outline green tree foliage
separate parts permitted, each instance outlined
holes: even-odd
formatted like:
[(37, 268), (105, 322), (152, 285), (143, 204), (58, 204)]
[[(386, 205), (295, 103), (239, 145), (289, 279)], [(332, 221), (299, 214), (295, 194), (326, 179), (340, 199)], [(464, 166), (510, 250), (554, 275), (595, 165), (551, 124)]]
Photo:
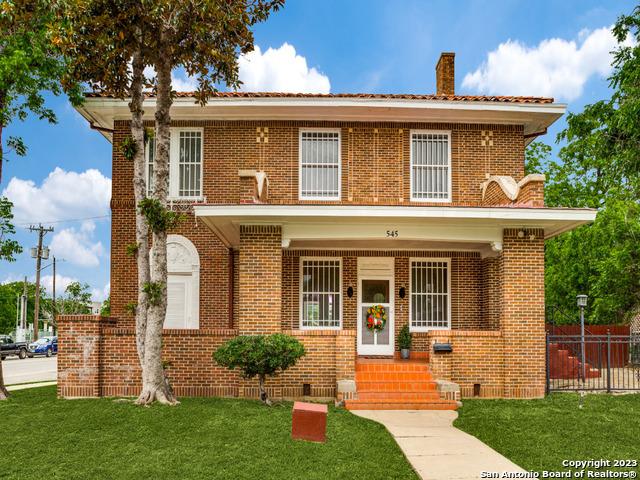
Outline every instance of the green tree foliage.
[[(0, 284), (0, 334), (6, 334), (15, 330), (19, 306), (17, 298), (23, 295), (24, 283), (21, 281)], [(44, 288), (40, 287), (40, 307), (41, 317), (51, 317), (53, 310), (52, 299), (47, 294)], [(27, 282), (27, 323), (33, 322), (35, 292), (35, 283)]]
[(542, 169), (547, 176), (545, 199), (547, 206), (587, 207), (600, 209), (596, 221), (553, 239), (546, 244), (546, 300), (548, 305), (558, 305), (569, 311), (575, 311), (575, 295), (585, 292), (590, 298), (588, 320), (593, 323), (615, 323), (627, 321), (629, 315), (640, 303), (640, 5), (631, 14), (619, 17), (613, 30), (619, 44), (614, 54), (613, 69), (610, 84), (613, 90), (611, 98), (586, 106), (583, 112), (569, 114), (567, 118), (568, 127), (558, 135), (558, 141), (567, 142), (560, 152), (558, 161), (549, 161), (550, 147), (537, 143), (530, 145), (527, 154), (528, 170)]
[(6, 197), (0, 197), (0, 261), (7, 261), (11, 262), (15, 260), (15, 255), (22, 252), (22, 248), (17, 241), (16, 241), (10, 237), (15, 234), (15, 228), (13, 224), (13, 218), (12, 209), (13, 205)]
[(91, 294), (89, 290), (89, 285), (78, 282), (72, 282), (65, 288), (65, 297), (58, 302), (58, 312), (62, 314), (91, 314)]
[(101, 306), (100, 313), (100, 315), (104, 317), (108, 317), (111, 315), (110, 298), (111, 297), (107, 297), (103, 302)]
[[(22, 156), (26, 154), (26, 147), (21, 138), (10, 135), (3, 144), (3, 129), (14, 119), (24, 120), (30, 112), (51, 123), (56, 123), (56, 115), (45, 103), (43, 92), (47, 91), (59, 96), (63, 91), (60, 80), (65, 70), (65, 62), (49, 35), (49, 28), (53, 18), (49, 0), (0, 0), (0, 181), (2, 176), (2, 164), (7, 152), (12, 151), (17, 155)], [(81, 100), (77, 83), (68, 83), (68, 93), (72, 102), (77, 103)]]
[(299, 359), (305, 355), (305, 348), (296, 338), (283, 334), (278, 333), (267, 336), (260, 335), (252, 336), (238, 336), (221, 345), (214, 353), (214, 359), (220, 365), (232, 369), (239, 369), (244, 377), (250, 379), (257, 376), (259, 380), (260, 397), (263, 402), (270, 404), (264, 385), (267, 376), (274, 376), (278, 373), (286, 370), (296, 364)]

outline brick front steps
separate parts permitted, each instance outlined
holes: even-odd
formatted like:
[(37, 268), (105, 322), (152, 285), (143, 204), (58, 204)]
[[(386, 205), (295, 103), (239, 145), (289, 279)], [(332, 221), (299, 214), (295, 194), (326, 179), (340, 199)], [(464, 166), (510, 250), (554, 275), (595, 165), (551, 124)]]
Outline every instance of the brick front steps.
[(344, 403), (348, 410), (455, 410), (458, 406), (457, 401), (442, 399), (425, 360), (405, 360), (360, 358), (356, 364), (357, 399), (348, 400)]
[[(550, 378), (555, 379), (577, 379), (581, 377), (582, 364), (576, 356), (570, 355), (568, 350), (560, 348), (559, 344), (552, 342), (549, 346), (549, 352)], [(591, 364), (585, 362), (585, 378), (599, 378), (601, 374), (599, 369), (593, 368)]]

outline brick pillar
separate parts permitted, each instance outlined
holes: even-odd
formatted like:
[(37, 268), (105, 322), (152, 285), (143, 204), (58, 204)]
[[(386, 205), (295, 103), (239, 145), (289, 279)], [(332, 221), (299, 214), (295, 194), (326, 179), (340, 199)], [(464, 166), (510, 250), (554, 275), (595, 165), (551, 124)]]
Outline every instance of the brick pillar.
[(355, 378), (356, 348), (356, 331), (352, 330), (343, 330), (336, 335), (335, 341), (336, 391), (336, 400), (339, 402), (355, 398), (357, 389)]
[(101, 364), (100, 351), (100, 344), (102, 340), (102, 326), (111, 325), (115, 322), (111, 319), (102, 317), (98, 315), (59, 315), (58, 320), (58, 377), (57, 390), (58, 396), (66, 398), (75, 397), (100, 397)]
[(541, 229), (526, 230), (522, 238), (517, 237), (519, 229), (505, 229), (503, 235), (502, 268), (502, 301), (501, 328), (503, 333), (504, 347), (505, 397), (532, 398), (543, 396), (545, 391), (545, 351), (544, 300), (544, 233)]
[(239, 271), (238, 308), (238, 330), (241, 335), (256, 334), (267, 334), (281, 331), (282, 277), (282, 258), (281, 227), (273, 225), (240, 225)]
[(499, 329), (502, 304), (502, 289), (501, 258), (497, 257), (487, 257), (482, 260), (482, 282), (483, 294), (481, 299), (483, 328), (494, 330)]

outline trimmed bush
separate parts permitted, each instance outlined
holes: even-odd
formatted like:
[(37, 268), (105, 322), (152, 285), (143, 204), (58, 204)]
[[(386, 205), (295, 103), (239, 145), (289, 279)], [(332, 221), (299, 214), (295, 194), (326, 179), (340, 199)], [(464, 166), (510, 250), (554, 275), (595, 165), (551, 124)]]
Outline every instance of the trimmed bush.
[(409, 329), (409, 326), (405, 324), (401, 329), (398, 336), (398, 344), (400, 349), (407, 349), (407, 350), (411, 348), (412, 340), (412, 336)]
[(214, 352), (213, 357), (218, 364), (231, 370), (236, 369), (240, 370), (243, 377), (249, 379), (257, 376), (259, 381), (260, 398), (266, 405), (272, 405), (265, 390), (266, 376), (274, 376), (293, 366), (306, 353), (303, 344), (292, 336), (278, 333), (266, 336), (262, 335), (239, 336), (227, 341)]

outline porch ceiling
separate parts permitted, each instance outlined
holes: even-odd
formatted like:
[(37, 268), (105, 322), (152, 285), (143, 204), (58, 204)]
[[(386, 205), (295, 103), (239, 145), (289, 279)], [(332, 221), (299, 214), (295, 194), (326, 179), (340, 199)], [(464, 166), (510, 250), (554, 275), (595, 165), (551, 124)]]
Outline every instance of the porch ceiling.
[(214, 231), (226, 246), (237, 248), (240, 240), (239, 226), (243, 224), (270, 224), (281, 225), (283, 248), (419, 249), (445, 249), (476, 250), (487, 255), (501, 250), (503, 228), (544, 229), (546, 239), (595, 220), (596, 211), (591, 209), (451, 207), (307, 205), (252, 205), (194, 205), (195, 215)]

